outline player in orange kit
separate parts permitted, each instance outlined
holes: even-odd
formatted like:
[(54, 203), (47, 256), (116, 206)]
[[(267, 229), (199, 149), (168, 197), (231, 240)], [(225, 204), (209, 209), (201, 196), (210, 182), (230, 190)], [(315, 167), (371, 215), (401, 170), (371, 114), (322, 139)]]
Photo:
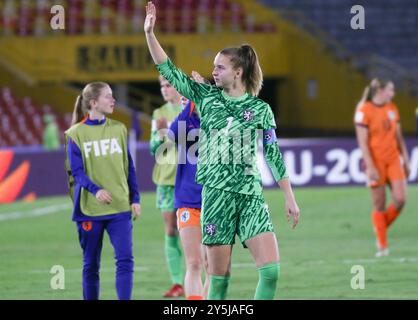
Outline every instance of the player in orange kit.
[[(387, 238), (387, 230), (400, 213), (405, 204), (407, 180), (410, 169), (409, 158), (405, 143), (401, 132), (400, 119), (397, 107), (392, 101), (395, 93), (395, 87), (393, 81), (380, 79), (373, 79), (370, 84), (365, 90), (362, 99), (357, 106), (354, 119), (358, 143), (363, 153), (363, 157), (366, 167), (366, 172), (371, 193), (373, 206), (372, 220), (377, 240), (377, 250), (376, 257), (387, 256), (389, 252)], [(386, 184), (390, 185), (392, 202), (386, 209)]]

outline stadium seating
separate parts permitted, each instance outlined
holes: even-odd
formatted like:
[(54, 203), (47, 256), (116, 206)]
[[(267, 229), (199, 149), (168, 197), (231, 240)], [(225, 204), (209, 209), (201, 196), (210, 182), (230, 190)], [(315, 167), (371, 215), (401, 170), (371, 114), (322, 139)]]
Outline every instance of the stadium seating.
[(340, 0), (336, 1), (322, 0), (279, 0), (261, 0), (261, 2), (282, 12), (289, 11), (298, 11), (314, 22), (323, 30), (327, 32), (354, 53), (369, 54), (377, 54), (397, 63), (406, 69), (418, 73), (418, 38), (416, 34), (418, 27), (418, 0), (399, 0), (369, 1), (361, 2), (365, 9), (365, 30), (353, 30), (350, 26), (351, 19), (354, 15), (350, 13), (351, 7), (359, 3), (352, 0)]
[(70, 126), (71, 118), (71, 114), (60, 115), (54, 109), (47, 105), (39, 106), (35, 105), (30, 97), (17, 98), (8, 87), (0, 87), (0, 147), (30, 145), (38, 145), (42, 144), (42, 135), (44, 127), (43, 118), (44, 114), (50, 114), (54, 115), (59, 127), (61, 138), (63, 137), (63, 132)]
[[(157, 26), (162, 33), (184, 33), (213, 31), (217, 32), (224, 31), (271, 32), (275, 31), (273, 24), (255, 24), (253, 15), (246, 13), (241, 5), (231, 0), (154, 0), (158, 10), (158, 15), (161, 21)], [(112, 33), (125, 34), (142, 32), (143, 24), (145, 0), (67, 0), (60, 3), (65, 3), (66, 15), (66, 33), (71, 35), (86, 34), (107, 34)], [(15, 35), (26, 36), (35, 35), (40, 36), (50, 34), (54, 32), (48, 25), (51, 15), (49, 11), (53, 3), (48, 0), (3, 0), (0, 9), (1, 13), (0, 20), (0, 33), (7, 35)]]

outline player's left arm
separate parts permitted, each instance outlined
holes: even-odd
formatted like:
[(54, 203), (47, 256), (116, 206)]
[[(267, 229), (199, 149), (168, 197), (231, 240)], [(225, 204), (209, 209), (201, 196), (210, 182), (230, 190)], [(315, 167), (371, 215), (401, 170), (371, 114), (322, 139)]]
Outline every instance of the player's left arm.
[(396, 131), (396, 138), (398, 146), (398, 148), (400, 151), (403, 158), (404, 163), (403, 164), (406, 176), (408, 177), (410, 172), (410, 162), (408, 152), (405, 141), (403, 137), (400, 123), (398, 121)]
[(285, 195), (286, 203), (286, 213), (288, 222), (292, 216), (293, 222), (292, 228), (295, 228), (299, 221), (300, 215), (300, 211), (295, 199), (294, 195), (283, 158), (282, 153), (280, 152), (274, 127), (263, 131), (263, 146), (264, 154), (266, 161), (272, 172), (273, 176), (275, 180), (283, 191)]
[[(140, 201), (140, 197), (136, 175), (135, 165), (132, 158), (129, 148), (127, 148), (128, 168), (128, 174), (127, 181), (129, 192), (129, 199), (131, 207), (131, 211), (133, 220), (137, 219), (141, 213)], [(128, 138), (127, 131), (125, 126), (123, 126), (123, 134)], [(137, 150), (135, 149), (134, 153)]]
[(128, 148), (128, 179), (127, 179), (129, 190), (129, 195), (132, 212), (132, 215), (134, 220), (139, 217), (141, 213), (140, 200), (140, 196), (138, 188), (138, 183), (137, 183), (135, 167), (133, 161), (132, 157)]
[(288, 177), (285, 165), (282, 154), (277, 143), (277, 138), (274, 127), (267, 130), (263, 130), (263, 147), (265, 159), (271, 170), (275, 181), (278, 181), (284, 178), (288, 178)]

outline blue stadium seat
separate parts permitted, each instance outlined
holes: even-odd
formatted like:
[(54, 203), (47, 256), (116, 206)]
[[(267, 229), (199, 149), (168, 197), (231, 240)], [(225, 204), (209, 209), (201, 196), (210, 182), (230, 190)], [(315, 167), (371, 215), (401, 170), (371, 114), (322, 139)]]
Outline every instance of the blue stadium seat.
[(418, 60), (418, 0), (369, 0), (364, 4), (366, 19), (366, 30), (353, 30), (349, 27), (352, 15), (350, 11), (351, 7), (359, 3), (353, 0), (296, 0), (260, 0), (260, 2), (279, 11), (286, 10), (298, 11), (311, 20), (352, 52), (360, 54), (369, 53), (375, 53), (393, 61), (411, 70), (417, 70)]

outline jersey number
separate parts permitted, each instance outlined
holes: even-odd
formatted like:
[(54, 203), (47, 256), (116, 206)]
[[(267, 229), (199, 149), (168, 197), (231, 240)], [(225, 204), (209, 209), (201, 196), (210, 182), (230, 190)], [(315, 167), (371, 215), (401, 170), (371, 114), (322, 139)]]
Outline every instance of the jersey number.
[(232, 125), (232, 123), (234, 119), (233, 117), (228, 117), (227, 120), (226, 133), (228, 133), (230, 128)]

